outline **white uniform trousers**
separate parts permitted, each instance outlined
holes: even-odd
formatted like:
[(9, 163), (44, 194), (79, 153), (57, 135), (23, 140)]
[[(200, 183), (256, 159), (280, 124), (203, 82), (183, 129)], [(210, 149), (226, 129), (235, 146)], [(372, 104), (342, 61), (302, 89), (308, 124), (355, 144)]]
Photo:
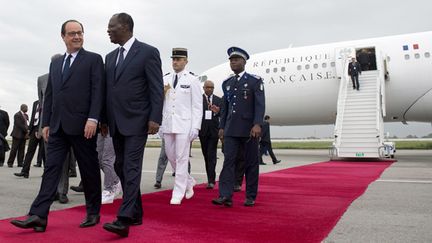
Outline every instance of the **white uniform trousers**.
[(172, 198), (174, 198), (182, 200), (185, 194), (186, 190), (192, 188), (196, 183), (194, 179), (188, 172), (188, 165), (190, 149), (190, 145), (189, 134), (185, 134), (165, 133), (164, 136), (165, 144), (165, 148), (166, 154), (173, 168), (175, 168), (175, 180)]

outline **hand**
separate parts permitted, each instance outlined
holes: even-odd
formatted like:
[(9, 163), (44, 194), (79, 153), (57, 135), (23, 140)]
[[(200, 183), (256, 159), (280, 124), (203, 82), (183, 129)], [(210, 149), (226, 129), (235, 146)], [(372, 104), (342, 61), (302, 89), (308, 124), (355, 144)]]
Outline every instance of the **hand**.
[(104, 137), (106, 137), (108, 134), (109, 133), (108, 126), (107, 124), (101, 124), (100, 127), (101, 131), (101, 135)]
[(221, 108), (215, 105), (211, 105), (210, 108), (210, 110), (216, 114), (219, 113), (220, 109)]
[(223, 142), (224, 136), (224, 129), (219, 129), (218, 134), (219, 138), (221, 141), (222, 142)]
[(159, 126), (161, 126), (157, 123), (152, 121), (149, 121), (148, 124), (148, 134), (156, 134), (159, 130)]
[(41, 137), (41, 133), (40, 135), (38, 131), (35, 132), (35, 137), (38, 139), (42, 138)]
[(92, 138), (96, 133), (97, 128), (97, 124), (96, 122), (91, 120), (87, 120), (86, 125), (85, 123), (84, 133), (84, 137), (88, 139)]
[(189, 135), (189, 139), (191, 142), (198, 137), (199, 131), (198, 129), (194, 128), (193, 127), (190, 131)]
[(261, 135), (261, 126), (257, 124), (255, 124), (252, 128), (250, 134), (251, 137), (254, 138), (259, 138)]
[(42, 131), (42, 135), (46, 143), (47, 141), (48, 143), (49, 133), (49, 127), (44, 127)]

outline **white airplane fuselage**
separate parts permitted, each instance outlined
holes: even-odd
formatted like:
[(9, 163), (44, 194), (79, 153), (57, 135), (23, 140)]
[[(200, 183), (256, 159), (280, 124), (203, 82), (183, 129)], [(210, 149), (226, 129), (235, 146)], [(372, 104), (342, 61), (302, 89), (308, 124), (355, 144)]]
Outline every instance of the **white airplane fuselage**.
[[(365, 48), (374, 48), (376, 55), (376, 61), (382, 68), (378, 71), (387, 73), (388, 78), (385, 82), (385, 101), (386, 115), (383, 121), (409, 121), (432, 122), (432, 59), (431, 55), (432, 45), (432, 32), (418, 33), (335, 43), (277, 50), (252, 55), (246, 64), (246, 72), (261, 76), (264, 80), (266, 97), (266, 114), (272, 116), (272, 125), (300, 125), (331, 124), (335, 122), (336, 116), (340, 77), (345, 74), (340, 67), (341, 62), (337, 55), (342, 51)], [(221, 84), (232, 72), (228, 62), (205, 71), (201, 76), (202, 80), (211, 80), (215, 82), (215, 94), (222, 95)]]

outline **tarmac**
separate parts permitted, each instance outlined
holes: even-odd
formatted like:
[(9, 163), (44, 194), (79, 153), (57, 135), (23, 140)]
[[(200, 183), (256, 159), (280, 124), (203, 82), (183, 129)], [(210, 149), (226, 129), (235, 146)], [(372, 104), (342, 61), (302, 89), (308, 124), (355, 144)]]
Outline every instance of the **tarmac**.
[[(396, 154), (397, 161), (384, 171), (380, 178), (371, 184), (363, 195), (353, 202), (323, 243), (342, 242), (432, 242), (432, 150), (399, 150)], [(4, 219), (21, 216), (27, 214), (31, 203), (39, 190), (43, 168), (31, 167), (29, 179), (15, 177), (13, 173), (20, 172), (21, 168), (17, 168), (15, 163), (14, 168), (0, 167), (0, 219)], [(269, 156), (264, 157), (265, 165), (260, 165), (260, 173), (267, 172), (319, 162), (329, 161), (328, 150), (274, 150), (275, 154), (282, 162), (276, 165), (272, 164)], [(141, 193), (148, 193), (161, 190), (171, 190), (173, 185), (172, 169), (170, 165), (167, 166), (161, 189), (154, 189), (155, 174), (160, 148), (145, 148), (141, 187)], [(191, 163), (192, 167), (192, 175), (198, 183), (207, 183), (204, 162), (200, 149), (192, 149)], [(83, 194), (69, 191), (69, 203), (65, 204), (53, 203), (51, 210), (58, 210), (84, 204)], [(218, 162), (216, 171), (220, 173), (223, 162), (223, 154), (218, 150)], [(70, 178), (70, 185), (78, 185), (80, 180), (78, 172), (78, 178)], [(215, 189), (215, 198), (218, 194)]]

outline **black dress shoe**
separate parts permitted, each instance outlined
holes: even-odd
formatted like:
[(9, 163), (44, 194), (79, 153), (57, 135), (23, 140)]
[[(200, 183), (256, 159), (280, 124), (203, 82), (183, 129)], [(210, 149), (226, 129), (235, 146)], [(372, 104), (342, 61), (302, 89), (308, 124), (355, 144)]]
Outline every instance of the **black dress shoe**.
[(221, 196), (217, 198), (212, 200), (212, 203), (216, 205), (223, 205), (227, 207), (232, 207), (233, 201), (232, 203), (232, 199), (228, 197), (223, 197)]
[(281, 160), (277, 160), (272, 162), (274, 163), (272, 164), (277, 164), (281, 162)]
[(158, 181), (154, 184), (154, 188), (159, 189), (161, 188), (161, 182), (158, 182)]
[(8, 167), (11, 168), (13, 167), (13, 165), (9, 165), (8, 163)]
[(241, 186), (239, 185), (235, 185), (233, 189), (234, 192), (240, 192), (241, 190)]
[(108, 231), (116, 234), (123, 237), (127, 237), (129, 232), (129, 225), (119, 220), (117, 220), (111, 223), (105, 223), (103, 226), (104, 229)]
[(23, 167), (23, 164), (18, 164), (17, 167)]
[(41, 167), (41, 164), (35, 164), (32, 166), (37, 167)]
[(138, 218), (132, 218), (131, 223), (132, 226), (142, 225), (142, 217)]
[(89, 215), (81, 222), (82, 223), (78, 226), (82, 228), (89, 227), (93, 226), (99, 223), (100, 221), (100, 215)]
[(58, 198), (59, 203), (64, 204), (68, 203), (69, 201), (69, 200), (66, 194), (60, 194), (59, 193)]
[(253, 199), (247, 198), (246, 199), (244, 203), (244, 206), (251, 207), (255, 205), (255, 201)]
[(213, 184), (215, 183), (208, 183), (206, 189), (213, 189), (215, 185)]
[(21, 172), (19, 173), (14, 173), (14, 175), (20, 177), (29, 178), (29, 175), (25, 173)]
[(12, 224), (17, 227), (26, 229), (28, 228), (32, 228), (37, 232), (45, 232), (47, 224), (47, 219), (43, 219), (36, 215), (32, 215), (27, 218), (28, 219), (22, 220), (12, 220), (11, 223)]
[(77, 177), (77, 173), (72, 171), (69, 172), (69, 177), (73, 178), (72, 177), (74, 178)]
[(262, 162), (258, 163), (261, 165), (266, 165), (266, 163)]
[(76, 192), (83, 192), (84, 191), (82, 186), (71, 186), (70, 189)]

